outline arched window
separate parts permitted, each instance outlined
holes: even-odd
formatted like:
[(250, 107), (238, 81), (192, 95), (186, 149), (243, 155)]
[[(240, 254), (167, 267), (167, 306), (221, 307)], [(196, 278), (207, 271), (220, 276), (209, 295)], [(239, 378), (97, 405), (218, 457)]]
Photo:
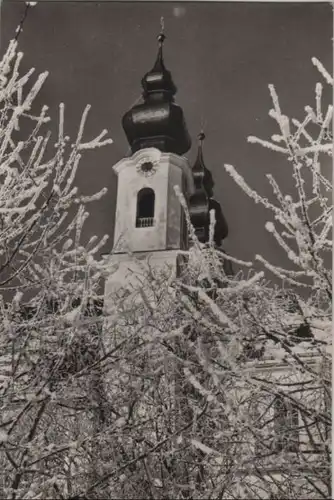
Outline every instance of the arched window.
[(136, 227), (149, 227), (154, 225), (155, 194), (151, 188), (143, 188), (138, 192), (137, 197)]

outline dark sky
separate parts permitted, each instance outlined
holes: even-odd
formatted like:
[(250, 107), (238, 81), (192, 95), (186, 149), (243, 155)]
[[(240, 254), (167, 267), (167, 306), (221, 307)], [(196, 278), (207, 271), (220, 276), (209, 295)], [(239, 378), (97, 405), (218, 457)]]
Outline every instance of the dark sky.
[[(82, 160), (77, 183), (86, 194), (107, 186), (110, 192), (102, 201), (91, 206), (87, 232), (112, 235), (115, 204), (116, 180), (111, 167), (128, 152), (128, 147), (121, 125), (121, 117), (141, 94), (140, 79), (152, 66), (156, 55), (156, 37), (160, 28), (160, 16), (164, 17), (167, 39), (165, 43), (165, 61), (178, 88), (177, 101), (183, 108), (193, 143), (188, 158), (195, 159), (196, 137), (204, 121), (207, 138), (205, 142), (205, 159), (215, 178), (215, 196), (221, 203), (231, 231), (224, 246), (238, 258), (251, 259), (259, 252), (275, 263), (281, 264), (285, 262), (275, 242), (263, 227), (270, 214), (247, 198), (224, 171), (223, 163), (231, 163), (262, 194), (270, 197), (270, 188), (264, 174), (271, 172), (286, 191), (292, 190), (290, 168), (279, 155), (247, 142), (247, 135), (256, 135), (266, 139), (276, 131), (268, 114), (271, 104), (267, 84), (274, 83), (279, 94), (284, 112), (302, 119), (304, 105), (314, 103), (314, 87), (320, 77), (310, 61), (313, 56), (318, 57), (328, 70), (332, 72), (332, 9), (329, 3), (157, 2), (94, 2), (44, 1), (31, 9), (20, 38), (20, 48), (25, 54), (25, 67), (34, 66), (38, 72), (49, 70), (50, 74), (40, 98), (41, 104), (48, 104), (55, 118), (59, 102), (65, 102), (67, 133), (74, 135), (82, 111), (88, 102), (92, 106), (86, 134), (95, 134), (104, 128), (108, 129), (115, 144), (88, 155)], [(12, 0), (3, 3), (1, 21), (1, 52), (12, 36), (24, 10), (24, 2)]]

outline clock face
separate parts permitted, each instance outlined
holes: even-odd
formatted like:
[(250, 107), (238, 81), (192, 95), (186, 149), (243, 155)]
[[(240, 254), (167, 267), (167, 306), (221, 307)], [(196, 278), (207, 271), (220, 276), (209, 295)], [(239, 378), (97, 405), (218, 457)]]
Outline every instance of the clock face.
[(157, 162), (155, 162), (148, 158), (146, 158), (139, 161), (137, 167), (137, 171), (146, 177), (153, 176), (157, 169)]

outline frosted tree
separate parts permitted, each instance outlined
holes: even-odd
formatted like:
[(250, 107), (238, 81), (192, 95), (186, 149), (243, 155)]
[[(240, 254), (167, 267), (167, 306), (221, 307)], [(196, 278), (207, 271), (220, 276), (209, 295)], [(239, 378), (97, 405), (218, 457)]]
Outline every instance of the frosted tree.
[[(101, 447), (109, 452), (100, 458), (101, 476), (88, 488), (79, 490), (83, 498), (95, 488), (105, 492), (108, 484), (114, 498), (164, 498), (170, 495), (174, 498), (269, 498), (328, 498), (329, 478), (329, 429), (330, 425), (328, 345), (314, 336), (313, 329), (307, 333), (299, 330), (303, 317), (295, 312), (292, 302), (278, 289), (267, 287), (261, 272), (244, 278), (224, 276), (221, 253), (213, 247), (206, 248), (195, 242), (181, 275), (174, 280), (170, 275), (143, 268), (140, 286), (133, 288), (127, 300), (116, 303), (117, 321), (108, 332), (118, 346), (123, 341), (116, 365), (110, 368), (106, 377), (106, 388), (119, 414), (110, 418), (106, 432), (101, 435)], [(109, 431), (118, 425), (118, 435)]]
[[(330, 462), (331, 394), (330, 372), (331, 286), (330, 270), (326, 266), (326, 254), (330, 249), (330, 184), (319, 168), (322, 155), (330, 155), (331, 136), (329, 131), (331, 106), (322, 118), (320, 103), (321, 86), (317, 85), (316, 110), (306, 107), (307, 117), (301, 122), (293, 120), (297, 133), (287, 135), (288, 118), (282, 117), (275, 91), (271, 88), (275, 110), (271, 113), (280, 126), (280, 136), (274, 136), (273, 149), (286, 155), (291, 164), (293, 178), (297, 185), (297, 201), (283, 195), (273, 177), (268, 176), (279, 204), (275, 205), (254, 192), (230, 165), (226, 167), (241, 187), (256, 201), (264, 204), (283, 227), (282, 233), (271, 224), (266, 225), (297, 267), (296, 271), (280, 269), (259, 257), (266, 266), (282, 279), (283, 287), (269, 286), (262, 272), (252, 272), (252, 265), (225, 254), (213, 244), (214, 217), (212, 213), (209, 244), (203, 245), (198, 242), (189, 220), (186, 202), (180, 195), (188, 221), (192, 249), (180, 253), (185, 260), (180, 274), (175, 278), (167, 270), (159, 272), (143, 262), (137, 286), (124, 291), (122, 302), (115, 297), (113, 320), (107, 333), (116, 345), (122, 344), (117, 362), (108, 372), (106, 387), (119, 413), (109, 423), (109, 432), (102, 434), (101, 447), (110, 451), (100, 461), (100, 476), (92, 485), (79, 491), (82, 498), (99, 488), (118, 498), (280, 498), (331, 498)], [(251, 271), (232, 277), (224, 273), (223, 259), (229, 259)], [(307, 184), (302, 176), (305, 171), (312, 174), (313, 192), (309, 200), (307, 193)], [(314, 141), (306, 130), (312, 120), (317, 135)], [(294, 148), (276, 145), (285, 138)], [(119, 427), (118, 434), (110, 433), (112, 422)], [(300, 287), (306, 288), (307, 293), (299, 294)], [(266, 146), (272, 143), (256, 139)]]
[[(227, 282), (223, 288), (216, 286), (222, 279), (213, 279), (212, 269), (216, 270), (213, 252), (209, 258), (211, 269), (206, 278), (207, 286), (188, 286), (189, 294), (201, 303), (201, 311), (209, 311), (196, 316), (208, 328), (207, 334), (198, 347), (198, 359), (211, 378), (204, 385), (188, 366), (187, 373), (194, 387), (216, 403), (214, 410), (224, 416), (224, 423), (214, 420), (217, 432), (211, 444), (205, 432), (201, 442), (195, 441), (195, 446), (206, 454), (208, 470), (219, 470), (213, 485), (207, 489), (203, 497), (240, 498), (331, 498), (330, 456), (331, 402), (331, 327), (332, 279), (330, 266), (332, 243), (332, 185), (325, 168), (332, 158), (332, 105), (325, 107), (322, 101), (322, 83), (317, 83), (315, 107), (306, 106), (303, 120), (288, 117), (281, 112), (278, 96), (273, 85), (269, 86), (274, 108), (269, 113), (280, 129), (269, 141), (253, 137), (248, 139), (285, 156), (291, 167), (292, 179), (295, 185), (295, 196), (283, 194), (272, 173), (267, 175), (277, 202), (271, 202), (254, 191), (230, 164), (224, 167), (246, 194), (272, 212), (275, 222), (268, 222), (265, 227), (274, 237), (294, 266), (293, 270), (276, 267), (260, 255), (255, 258), (282, 281), (283, 289), (268, 288), (256, 275), (237, 285)], [(332, 78), (317, 59), (312, 60), (328, 86), (333, 84)], [(191, 315), (195, 315), (196, 308), (192, 305)], [(208, 322), (209, 314), (216, 320)], [(229, 446), (232, 454), (225, 454)]]
[[(86, 140), (84, 130), (90, 106), (86, 106), (80, 122), (77, 137), (71, 142), (65, 131), (64, 119), (65, 107), (61, 104), (59, 110), (58, 135), (54, 140), (48, 128), (49, 118), (47, 105), (38, 110), (35, 100), (48, 76), (46, 72), (34, 78), (34, 68), (24, 73), (20, 72), (23, 54), (17, 51), (17, 39), (11, 41), (0, 63), (0, 303), (1, 313), (0, 336), (0, 392), (1, 396), (0, 425), (0, 496), (4, 498), (54, 498), (69, 493), (75, 483), (73, 470), (83, 479), (90, 469), (85, 446), (89, 448), (94, 431), (99, 393), (99, 371), (96, 367), (99, 354), (101, 298), (100, 281), (106, 269), (97, 258), (106, 238), (92, 237), (85, 246), (82, 240), (83, 225), (88, 215), (87, 204), (100, 199), (105, 189), (91, 196), (82, 196), (75, 186), (75, 178), (82, 155), (86, 152), (112, 143), (104, 129), (96, 138)], [(96, 366), (86, 373), (90, 363)], [(78, 375), (85, 368), (86, 376)]]
[[(331, 401), (331, 307), (332, 281), (329, 260), (331, 248), (331, 183), (321, 166), (332, 155), (331, 106), (324, 110), (321, 100), (322, 86), (317, 83), (315, 110), (307, 106), (304, 120), (290, 119), (282, 114), (274, 87), (270, 86), (274, 107), (270, 114), (279, 125), (279, 132), (271, 140), (249, 139), (285, 156), (291, 166), (291, 177), (295, 184), (296, 199), (282, 193), (272, 174), (268, 175), (277, 203), (270, 202), (250, 188), (231, 165), (225, 167), (246, 193), (273, 213), (275, 222), (269, 222), (266, 226), (295, 266), (294, 270), (275, 267), (261, 256), (256, 257), (282, 281), (282, 286), (269, 286), (262, 273), (251, 272), (233, 277), (225, 275), (222, 257), (252, 270), (252, 265), (225, 255), (213, 245), (213, 218), (209, 245), (200, 245), (188, 218), (192, 249), (182, 252), (186, 260), (182, 274), (175, 280), (152, 278), (152, 273), (144, 273), (136, 294), (146, 297), (140, 315), (144, 331), (140, 344), (145, 357), (137, 349), (129, 364), (136, 369), (128, 388), (142, 382), (148, 394), (139, 401), (137, 389), (131, 414), (138, 433), (136, 441), (128, 441), (127, 446), (131, 459), (124, 461), (119, 475), (116, 468), (108, 475), (117, 489), (117, 496), (131, 498), (138, 494), (144, 498), (163, 498), (169, 495), (175, 498), (331, 498), (330, 456)], [(332, 83), (331, 78), (318, 61), (313, 60), (328, 84)], [(148, 415), (154, 415), (147, 428), (140, 426)], [(162, 303), (170, 305), (164, 313)], [(140, 453), (135, 445), (140, 442)]]
[[(260, 417), (269, 424), (278, 426), (284, 446), (279, 441), (279, 447), (287, 449), (290, 442), (293, 453), (281, 465), (282, 476), (287, 486), (286, 491), (276, 484), (272, 474), (270, 480), (278, 497), (300, 498), (304, 497), (331, 498), (330, 458), (331, 396), (331, 378), (330, 374), (331, 358), (332, 280), (331, 266), (332, 246), (332, 180), (327, 169), (332, 162), (333, 146), (332, 124), (333, 108), (331, 104), (326, 106), (322, 99), (323, 83), (317, 83), (315, 91), (315, 106), (305, 106), (305, 116), (301, 119), (285, 116), (281, 110), (277, 94), (273, 85), (269, 86), (273, 107), (268, 114), (277, 122), (279, 130), (269, 141), (249, 136), (249, 142), (261, 145), (285, 156), (290, 166), (295, 189), (295, 196), (283, 194), (271, 173), (267, 175), (277, 202), (273, 204), (256, 193), (236, 171), (231, 165), (224, 166), (237, 183), (255, 202), (263, 204), (273, 215), (276, 223), (268, 222), (265, 228), (272, 234), (291, 262), (294, 269), (283, 269), (273, 265), (261, 256), (255, 256), (267, 269), (275, 274), (290, 291), (282, 293), (288, 298), (291, 325), (288, 331), (294, 329), (300, 340), (313, 336), (314, 340), (310, 343), (292, 347), (294, 338), (289, 341), (274, 339), (283, 328), (276, 328), (273, 337), (269, 328), (262, 325), (262, 333), (275, 342), (274, 356), (282, 359), (291, 369), (282, 374), (281, 386), (288, 387), (288, 396), (277, 399), (278, 394), (269, 400), (272, 405), (270, 410), (268, 404), (263, 405)], [(311, 60), (319, 72), (325, 85), (333, 86), (333, 79), (320, 62), (315, 57)], [(286, 437), (282, 431), (282, 420), (284, 432), (284, 415), (290, 419), (290, 435), (287, 426)], [(297, 294), (302, 287), (304, 291), (303, 295)], [(273, 418), (276, 404), (277, 419)], [(297, 317), (300, 326), (295, 330)], [(293, 436), (299, 441), (293, 444)], [(277, 314), (281, 314), (281, 307)]]
[[(275, 205), (254, 192), (230, 165), (226, 167), (245, 192), (272, 211), (282, 230), (271, 224), (267, 226), (297, 268), (293, 271), (280, 269), (261, 258), (265, 265), (285, 282), (283, 289), (268, 285), (262, 273), (252, 272), (252, 265), (225, 255), (213, 245), (214, 217), (211, 222), (209, 245), (200, 245), (190, 224), (191, 250), (182, 252), (182, 272), (176, 277), (167, 269), (157, 271), (144, 262), (137, 286), (114, 297), (111, 310), (103, 316), (99, 283), (113, 269), (113, 261), (100, 261), (97, 254), (106, 240), (92, 237), (86, 246), (82, 242), (82, 229), (87, 216), (86, 205), (104, 194), (81, 196), (75, 187), (75, 177), (83, 152), (111, 143), (104, 131), (92, 140), (83, 139), (88, 107), (83, 114), (77, 137), (71, 142), (65, 133), (63, 104), (60, 109), (58, 136), (53, 146), (48, 127), (47, 107), (35, 112), (34, 101), (48, 75), (42, 74), (31, 84), (34, 71), (19, 75), (21, 56), (13, 40), (0, 63), (0, 242), (1, 262), (0, 389), (1, 393), (0, 434), (1, 497), (10, 498), (280, 498), (330, 498), (330, 366), (329, 345), (331, 277), (324, 254), (330, 251), (330, 183), (319, 167), (323, 156), (331, 154), (330, 111), (321, 108), (321, 85), (317, 86), (315, 111), (307, 107), (304, 121), (289, 120), (281, 114), (276, 93), (271, 86), (274, 105), (273, 115), (281, 132), (270, 141), (252, 139), (285, 155), (291, 164), (298, 200), (283, 196), (272, 176), (268, 176), (279, 204)], [(226, 276), (222, 259), (229, 259), (250, 269), (248, 275)], [(312, 192), (310, 198), (302, 172), (312, 173)], [(315, 62), (329, 84), (333, 81), (319, 63)], [(299, 296), (298, 286), (309, 291)], [(318, 132), (313, 140), (308, 129)]]
[[(276, 91), (273, 85), (269, 85), (273, 106), (269, 113), (278, 125), (279, 130), (269, 141), (250, 136), (247, 141), (260, 145), (284, 156), (291, 166), (292, 180), (295, 187), (295, 197), (282, 193), (272, 174), (267, 174), (277, 204), (272, 203), (255, 192), (231, 165), (224, 165), (227, 171), (246, 194), (252, 198), (256, 203), (260, 203), (271, 212), (276, 222), (268, 222), (266, 226), (293, 265), (294, 270), (281, 269), (271, 264), (261, 256), (257, 254), (256, 259), (263, 263), (267, 268), (286, 283), (295, 286), (306, 288), (313, 299), (325, 305), (332, 302), (332, 286), (330, 257), (332, 248), (332, 183), (328, 173), (328, 168), (331, 164), (333, 148), (332, 123), (333, 105), (325, 106), (322, 101), (323, 83), (316, 83), (315, 107), (305, 106), (305, 116), (301, 119), (286, 116), (282, 113)], [(319, 70), (326, 84), (332, 86), (333, 79), (317, 59), (313, 57), (312, 62)]]

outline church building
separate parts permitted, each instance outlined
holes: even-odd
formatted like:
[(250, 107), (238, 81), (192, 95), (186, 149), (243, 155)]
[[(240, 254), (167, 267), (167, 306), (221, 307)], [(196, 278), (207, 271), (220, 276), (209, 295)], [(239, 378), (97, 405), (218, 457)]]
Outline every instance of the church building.
[(215, 245), (219, 248), (228, 233), (228, 227), (220, 205), (213, 197), (214, 182), (211, 173), (204, 164), (203, 153), (203, 143), (205, 136), (202, 131), (198, 136), (198, 149), (196, 161), (192, 166), (185, 155), (191, 149), (191, 139), (188, 132), (182, 108), (175, 103), (176, 88), (170, 71), (166, 69), (163, 56), (164, 32), (158, 35), (158, 53), (152, 69), (146, 73), (142, 79), (142, 102), (134, 106), (123, 115), (122, 125), (131, 149), (130, 155), (120, 160), (113, 168), (118, 178), (114, 239), (112, 255), (113, 263), (117, 263), (118, 270), (110, 276), (106, 284), (106, 303), (109, 295), (126, 286), (129, 280), (134, 278), (136, 265), (135, 260), (144, 259), (149, 256), (151, 265), (156, 266), (170, 265), (177, 271), (178, 251), (189, 249), (188, 231), (183, 209), (174, 188), (178, 185), (186, 200), (190, 216), (196, 235), (200, 242), (207, 243), (209, 236), (210, 210), (214, 209), (216, 222), (214, 236)]
[[(222, 249), (222, 243), (228, 233), (228, 227), (220, 205), (213, 197), (214, 180), (211, 173), (204, 163), (203, 149), (204, 131), (198, 135), (197, 158), (191, 166), (186, 156), (192, 146), (182, 108), (175, 103), (176, 88), (170, 71), (166, 69), (163, 57), (164, 33), (158, 35), (158, 54), (152, 69), (142, 77), (142, 101), (124, 113), (122, 125), (131, 149), (130, 155), (121, 159), (113, 168), (118, 178), (113, 252), (109, 257), (112, 265), (117, 264), (116, 272), (111, 273), (106, 283), (104, 307), (108, 314), (113, 306), (113, 295), (136, 284), (137, 276), (141, 276), (140, 261), (149, 258), (151, 267), (158, 268), (169, 264), (176, 275), (179, 268), (180, 252), (188, 250), (192, 243), (189, 238), (185, 214), (174, 187), (179, 187), (186, 201), (192, 225), (199, 241), (204, 244), (209, 242), (210, 210), (215, 213), (214, 243), (217, 249)], [(270, 393), (252, 403), (258, 415), (256, 419), (266, 431), (259, 440), (247, 435), (250, 447), (246, 454), (252, 462), (256, 456), (256, 468), (240, 469), (239, 473), (254, 491), (258, 488), (260, 499), (263, 495), (263, 484), (284, 484), (287, 472), (301, 456), (305, 462), (311, 457), (316, 464), (318, 450), (322, 443), (321, 432), (315, 431), (311, 436), (305, 420), (310, 411), (298, 405), (298, 397), (290, 402), (288, 389), (284, 389), (287, 395)], [(303, 384), (305, 375), (293, 358), (287, 358), (286, 353), (298, 354), (300, 363), (304, 363), (310, 373), (316, 374), (323, 359), (312, 348), (313, 334), (291, 294), (291, 311), (285, 311), (285, 319), (287, 336), (283, 343), (287, 349), (282, 357), (281, 341), (276, 338), (267, 353), (264, 348), (256, 351), (251, 344), (248, 352), (245, 348), (244, 363), (249, 362), (254, 375), (276, 386), (294, 387), (294, 392), (299, 391)], [(324, 395), (310, 393), (319, 406)], [(232, 268), (228, 269), (226, 259), (222, 259), (226, 275), (232, 275)], [(239, 385), (238, 397), (242, 397), (244, 388)], [(273, 337), (269, 331), (268, 338)]]

